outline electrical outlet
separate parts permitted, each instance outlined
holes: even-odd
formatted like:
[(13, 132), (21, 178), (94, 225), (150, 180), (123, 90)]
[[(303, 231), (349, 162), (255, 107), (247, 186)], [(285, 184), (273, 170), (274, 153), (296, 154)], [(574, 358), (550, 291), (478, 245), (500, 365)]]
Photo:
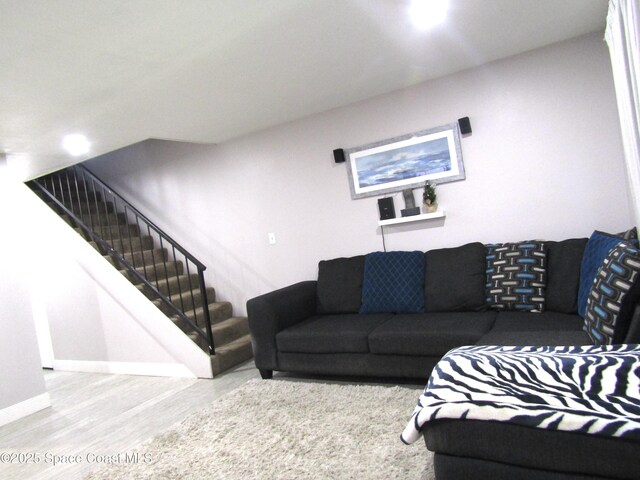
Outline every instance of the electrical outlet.
[(269, 232), (268, 235), (269, 244), (273, 245), (277, 243), (276, 240), (276, 236), (274, 232)]

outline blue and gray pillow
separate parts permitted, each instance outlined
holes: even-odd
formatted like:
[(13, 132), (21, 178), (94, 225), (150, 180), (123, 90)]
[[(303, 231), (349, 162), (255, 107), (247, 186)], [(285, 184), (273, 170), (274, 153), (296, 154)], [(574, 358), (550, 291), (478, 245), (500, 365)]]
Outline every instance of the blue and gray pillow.
[(623, 343), (625, 334), (636, 303), (640, 295), (640, 251), (629, 243), (618, 238), (618, 243), (608, 252), (597, 271), (587, 298), (587, 303), (584, 316), (584, 329), (596, 346)]
[(539, 312), (545, 311), (546, 263), (547, 250), (544, 242), (534, 241), (487, 245), (487, 264), (486, 301), (489, 307), (498, 310), (509, 310)]
[[(598, 270), (609, 253), (615, 247), (624, 239), (628, 245), (637, 246), (637, 239), (632, 238), (636, 235), (628, 235), (632, 230), (635, 234), (635, 228), (627, 232), (617, 235), (610, 234), (595, 230), (589, 239), (585, 248), (581, 264), (580, 277), (578, 295), (578, 313), (581, 317), (585, 318), (588, 297), (594, 283)], [(629, 237), (628, 241), (625, 236)]]

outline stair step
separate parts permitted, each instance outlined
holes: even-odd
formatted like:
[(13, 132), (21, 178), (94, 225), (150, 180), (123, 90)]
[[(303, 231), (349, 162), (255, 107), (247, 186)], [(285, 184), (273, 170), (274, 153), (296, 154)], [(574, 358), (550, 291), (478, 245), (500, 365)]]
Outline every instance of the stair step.
[[(215, 333), (215, 327), (233, 318), (243, 318), (241, 317), (231, 317), (232, 309), (230, 302), (214, 302), (209, 304), (209, 309), (211, 313), (211, 327), (214, 334), (213, 338), (217, 345), (218, 340)], [(204, 350), (207, 350), (207, 344), (202, 338), (193, 331), (193, 327), (183, 320), (177, 315), (174, 314), (169, 317), (176, 326), (185, 333)], [(205, 333), (206, 329), (203, 321), (196, 325), (197, 327), (202, 333)], [(229, 322), (229, 325), (235, 325), (239, 321)], [(234, 340), (228, 338), (226, 341)], [(248, 327), (248, 319), (247, 321), (247, 329)]]
[[(188, 299), (183, 297), (184, 308), (187, 309), (187, 316), (191, 310), (195, 307), (196, 309), (202, 305), (202, 298), (199, 290), (193, 294), (193, 299), (190, 294)], [(171, 317), (175, 315), (175, 312), (162, 301), (159, 298), (152, 301), (162, 312)], [(206, 290), (208, 302), (210, 298), (215, 299), (215, 290), (209, 287)], [(179, 309), (181, 306), (180, 298), (176, 295), (172, 295), (171, 299)]]
[(229, 369), (252, 358), (253, 354), (250, 335), (247, 334), (231, 342), (216, 348), (215, 351), (215, 355), (211, 356), (212, 371), (214, 376), (218, 375), (224, 371)]
[[(179, 304), (180, 293), (182, 293), (186, 308), (191, 307), (191, 291), (197, 291), (199, 288), (199, 278), (197, 274), (192, 274), (190, 275), (177, 275), (166, 278), (167, 279), (162, 278), (157, 281), (151, 281), (152, 285), (164, 294), (167, 295), (171, 294), (176, 296), (175, 302)], [(146, 295), (152, 298), (156, 295), (146, 284), (140, 284), (136, 286)]]
[(250, 333), (248, 321), (247, 317), (233, 317), (211, 326), (214, 340), (214, 345), (221, 346), (231, 342)]
[[(66, 186), (61, 191), (56, 183), (55, 195), (54, 196), (62, 202), (63, 198), (65, 202), (73, 201), (78, 202), (89, 202), (102, 201), (102, 196), (100, 192), (85, 191), (85, 189), (79, 186), (77, 192), (74, 186), (70, 191)], [(41, 198), (46, 201), (50, 201), (50, 197), (42, 192)], [(37, 192), (40, 192), (39, 188)]]
[[(126, 216), (122, 213), (110, 213), (112, 214), (90, 215), (75, 215), (86, 224), (94, 227), (97, 226), (117, 225), (126, 224)], [(61, 215), (66, 222), (70, 224), (74, 224), (72, 218), (66, 215)]]
[[(142, 252), (136, 252), (132, 253), (130, 252), (124, 253), (124, 257), (129, 263), (137, 267), (144, 264), (148, 266), (152, 265), (156, 262), (161, 262), (167, 259), (167, 248), (160, 249), (146, 250)], [(120, 263), (115, 261), (111, 256), (107, 255), (105, 257), (116, 267), (120, 268)]]
[(124, 224), (114, 225), (116, 224), (109, 226), (94, 226), (93, 229), (99, 236), (105, 239), (118, 238), (122, 237), (124, 239), (128, 239), (130, 235), (133, 238), (139, 236), (139, 229), (136, 225), (130, 224)]
[[(89, 214), (89, 211), (92, 215), (102, 215), (115, 212), (113, 202), (88, 202), (84, 201), (76, 202), (78, 201), (70, 202), (68, 198), (63, 201), (59, 198), (66, 208), (72, 211), (77, 216)], [(45, 202), (52, 208), (57, 207), (57, 204), (49, 200)]]
[[(155, 284), (155, 280), (159, 278), (159, 283), (164, 282), (166, 278), (176, 277), (184, 274), (184, 267), (182, 261), (165, 260), (167, 261), (156, 261), (156, 263), (150, 263), (140, 266), (136, 263), (136, 270), (144, 276), (150, 282)], [(133, 275), (125, 271), (124, 274), (134, 283), (138, 281)], [(199, 285), (197, 281), (191, 285), (197, 286)]]
[(105, 239), (109, 245), (111, 245), (113, 249), (121, 253), (140, 252), (153, 249), (153, 238), (148, 236), (142, 237), (134, 237), (130, 239), (125, 239), (121, 240), (119, 239), (109, 240)]
[[(227, 302), (210, 302), (208, 306), (210, 321), (212, 325), (222, 322), (232, 317), (233, 311), (231, 303)], [(200, 328), (205, 328), (204, 317), (204, 309), (200, 307), (196, 309), (195, 313), (191, 310), (186, 312), (186, 316), (193, 322), (197, 324)]]
[[(217, 324), (212, 326), (212, 332), (215, 347), (217, 348), (234, 341), (250, 333), (249, 332), (248, 317), (232, 317)], [(193, 341), (205, 349), (207, 343), (196, 332), (191, 332), (187, 334)], [(200, 331), (206, 335), (206, 331), (203, 327)]]

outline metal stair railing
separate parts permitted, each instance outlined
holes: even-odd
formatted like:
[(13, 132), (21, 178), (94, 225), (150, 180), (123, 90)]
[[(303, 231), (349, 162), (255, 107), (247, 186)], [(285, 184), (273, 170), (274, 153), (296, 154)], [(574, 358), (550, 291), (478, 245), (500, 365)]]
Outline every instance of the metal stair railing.
[[(124, 266), (129, 274), (148, 289), (197, 336), (206, 347), (210, 355), (215, 354), (215, 349), (204, 277), (205, 266), (184, 248), (127, 201), (82, 165), (76, 165), (27, 182), (33, 190), (41, 192), (46, 199), (54, 203), (60, 214), (65, 214), (95, 242), (101, 250), (113, 258), (115, 263)], [(151, 262), (146, 259), (144, 245), (149, 238), (155, 244), (150, 248)], [(169, 281), (172, 270), (177, 280), (178, 293), (173, 293)], [(203, 330), (198, 324), (198, 307), (202, 312)], [(185, 288), (181, 285), (180, 272), (186, 272)], [(159, 258), (156, 262), (155, 240), (159, 242)], [(197, 282), (193, 281), (192, 271), (197, 271)], [(193, 311), (193, 322), (187, 315)], [(147, 240), (142, 236), (145, 231)]]

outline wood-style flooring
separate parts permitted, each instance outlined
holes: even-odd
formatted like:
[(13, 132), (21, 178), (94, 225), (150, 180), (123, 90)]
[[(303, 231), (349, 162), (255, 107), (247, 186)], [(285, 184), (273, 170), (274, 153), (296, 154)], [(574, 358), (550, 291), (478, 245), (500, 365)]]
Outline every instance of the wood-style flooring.
[(45, 371), (45, 380), (51, 400), (51, 407), (0, 428), (0, 480), (69, 480), (80, 479), (120, 454), (121, 458), (142, 442), (165, 430), (188, 415), (259, 375), (252, 361), (212, 379), (193, 379)]

